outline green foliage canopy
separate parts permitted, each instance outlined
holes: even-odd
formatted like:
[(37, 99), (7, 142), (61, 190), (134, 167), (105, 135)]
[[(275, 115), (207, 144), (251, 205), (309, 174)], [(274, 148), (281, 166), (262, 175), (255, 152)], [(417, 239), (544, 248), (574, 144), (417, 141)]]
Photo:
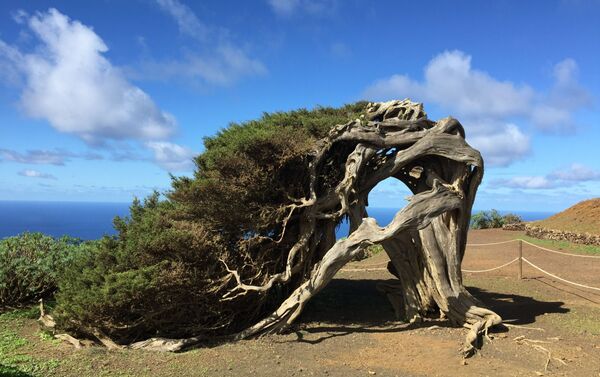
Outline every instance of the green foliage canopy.
[(489, 211), (481, 211), (472, 215), (471, 220), (471, 229), (479, 229), (500, 228), (506, 224), (512, 224), (522, 222), (522, 218), (515, 214), (509, 213), (501, 216), (497, 210), (493, 209)]
[(203, 334), (208, 335), (230, 334), (246, 327), (281, 301), (290, 288), (282, 285), (266, 292), (253, 292), (228, 299), (222, 297), (236, 284), (225, 266), (234, 266), (246, 283), (260, 285), (272, 274), (285, 266), (286, 254), (297, 238), (298, 227), (291, 218), (284, 235), (282, 231), (282, 221), (286, 215), (286, 207), (296, 199), (305, 197), (308, 190), (308, 170), (315, 144), (335, 126), (359, 117), (366, 108), (366, 101), (338, 108), (321, 108), (263, 115), (260, 119), (232, 125), (204, 141), (205, 151), (195, 158), (196, 170), (193, 177), (172, 177), (172, 188), (161, 202), (159, 193), (132, 204), (129, 217), (114, 219), (118, 236), (104, 238), (93, 251), (78, 257), (73, 268), (61, 275), (54, 314), (60, 328), (87, 336), (98, 329), (117, 342), (126, 343), (154, 336), (174, 338)]
[(38, 233), (24, 233), (20, 235), (0, 240), (0, 309), (4, 307), (16, 307), (31, 303), (39, 299), (48, 297), (56, 290), (58, 276), (69, 267), (78, 254), (85, 253), (92, 248), (91, 244), (71, 237), (63, 237), (58, 239)]

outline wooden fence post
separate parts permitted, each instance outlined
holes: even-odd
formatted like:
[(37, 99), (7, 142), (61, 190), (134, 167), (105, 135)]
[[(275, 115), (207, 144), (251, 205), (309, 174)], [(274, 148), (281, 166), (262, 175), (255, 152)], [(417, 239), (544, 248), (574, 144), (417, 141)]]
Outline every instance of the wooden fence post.
[(523, 240), (519, 239), (519, 270), (518, 277), (519, 279), (523, 279), (523, 270), (522, 272), (523, 262), (522, 245), (522, 241)]

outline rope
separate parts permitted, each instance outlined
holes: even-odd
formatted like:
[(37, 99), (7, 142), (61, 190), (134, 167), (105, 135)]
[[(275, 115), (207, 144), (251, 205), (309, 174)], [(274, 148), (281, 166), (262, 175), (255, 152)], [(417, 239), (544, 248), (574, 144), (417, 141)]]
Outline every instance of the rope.
[(499, 269), (507, 266), (519, 260), (519, 258), (517, 257), (511, 261), (504, 264), (500, 266), (488, 269), (482, 270), (470, 270), (462, 269), (462, 271), (472, 273), (478, 273), (487, 272)]
[[(585, 258), (600, 259), (600, 256), (586, 255), (567, 253), (554, 250), (539, 246), (521, 238), (491, 243), (469, 244), (465, 246), (487, 246), (504, 244), (516, 241), (521, 241), (529, 245), (539, 249), (561, 255)], [(600, 288), (592, 287), (566, 280), (548, 272), (542, 269), (523, 257), (523, 261), (542, 272), (558, 280), (581, 287), (600, 291)], [(387, 271), (387, 268), (377, 268), (377, 266), (388, 264), (385, 262), (364, 266), (364, 268), (342, 268), (340, 271), (348, 272), (353, 271)], [(497, 270), (505, 267), (519, 260), (519, 257), (518, 257), (502, 265), (493, 268), (481, 270), (472, 270), (462, 269), (463, 272), (472, 273), (482, 273)]]
[(465, 246), (487, 246), (503, 244), (508, 243), (515, 241), (521, 241), (529, 245), (537, 248), (543, 250), (557, 254), (576, 257), (585, 258), (600, 259), (600, 256), (588, 255), (569, 253), (562, 252), (546, 248), (532, 243), (523, 239), (519, 238), (517, 239), (513, 239), (511, 240), (491, 243), (468, 244)]
[(580, 287), (595, 290), (600, 292), (600, 288), (598, 288), (581, 284), (570, 281), (557, 276), (544, 270), (531, 262), (525, 258), (522, 258), (523, 262), (524, 261), (532, 267), (560, 281)]
[(586, 255), (567, 253), (558, 251), (542, 247), (522, 239), (521, 240), (521, 241), (531, 246), (550, 252), (563, 255), (576, 257), (585, 258), (600, 259), (600, 256)]
[(492, 243), (488, 243), (470, 244), (465, 245), (467, 246), (483, 246), (496, 245), (508, 243), (513, 242), (518, 240), (520, 239), (513, 239), (511, 240), (498, 242)]

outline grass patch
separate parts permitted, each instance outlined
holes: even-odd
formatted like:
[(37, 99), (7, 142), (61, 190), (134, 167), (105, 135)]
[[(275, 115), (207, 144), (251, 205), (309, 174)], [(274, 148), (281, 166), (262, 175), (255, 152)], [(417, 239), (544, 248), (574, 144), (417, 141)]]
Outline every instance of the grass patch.
[(567, 316), (562, 315), (560, 316), (552, 316), (548, 319), (554, 326), (562, 328), (571, 333), (581, 335), (593, 335), (597, 336), (600, 335), (600, 321), (597, 320), (600, 318), (600, 310), (593, 308), (587, 308), (583, 311), (576, 308), (571, 310)]
[(27, 346), (31, 344), (27, 339), (20, 336), (17, 332), (23, 325), (26, 320), (35, 319), (39, 314), (37, 307), (22, 309), (11, 311), (0, 315), (0, 376), (15, 377), (28, 376), (32, 377), (41, 376), (49, 376), (59, 366), (60, 361), (56, 359), (44, 360), (28, 355)]
[(31, 306), (31, 307), (12, 310), (4, 313), (0, 314), (0, 322), (4, 322), (9, 321), (23, 319), (37, 319), (39, 316), (39, 306)]
[(522, 238), (527, 241), (537, 245), (556, 250), (562, 250), (571, 251), (575, 253), (583, 254), (600, 255), (600, 246), (588, 245), (582, 245), (573, 243), (566, 241), (562, 241), (539, 239), (523, 235)]

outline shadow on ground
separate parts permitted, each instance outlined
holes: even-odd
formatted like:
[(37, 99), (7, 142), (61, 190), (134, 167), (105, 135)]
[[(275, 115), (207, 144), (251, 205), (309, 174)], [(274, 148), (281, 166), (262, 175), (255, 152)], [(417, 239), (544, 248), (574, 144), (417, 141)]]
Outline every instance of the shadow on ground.
[(523, 296), (515, 294), (508, 294), (488, 291), (477, 287), (467, 287), (469, 292), (498, 314), (508, 323), (519, 325), (523, 325), (535, 323), (538, 316), (546, 314), (559, 313), (565, 313), (570, 312), (568, 308), (562, 307), (565, 303), (561, 301), (540, 301), (528, 296)]
[[(409, 325), (396, 321), (392, 307), (385, 296), (376, 289), (376, 284), (385, 280), (374, 280), (334, 279), (327, 287), (308, 303), (300, 319), (299, 323), (305, 333), (319, 333), (328, 332), (328, 336), (312, 341), (305, 340), (301, 332), (297, 332), (300, 341), (306, 341), (312, 343), (318, 343), (329, 338), (363, 332), (375, 333), (380, 332), (394, 332), (426, 326), (437, 325), (443, 327), (451, 326), (448, 321), (433, 320), (420, 324)], [(494, 292), (475, 287), (468, 287), (468, 290), (488, 307), (500, 315), (505, 321), (518, 325), (523, 325), (535, 323), (538, 316), (552, 313), (567, 313), (570, 309), (563, 307), (564, 303), (559, 301), (551, 302), (537, 300), (532, 297)]]

